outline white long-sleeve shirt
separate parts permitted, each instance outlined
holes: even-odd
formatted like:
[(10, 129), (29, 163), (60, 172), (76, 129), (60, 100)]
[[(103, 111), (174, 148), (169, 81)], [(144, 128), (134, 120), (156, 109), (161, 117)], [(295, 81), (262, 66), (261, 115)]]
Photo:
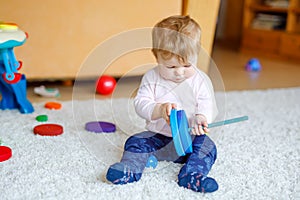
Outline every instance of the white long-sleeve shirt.
[(157, 132), (172, 138), (172, 136), (170, 127), (163, 118), (152, 120), (151, 118), (154, 108), (157, 103), (175, 103), (178, 110), (185, 110), (187, 117), (190, 122), (196, 114), (202, 114), (208, 119), (208, 123), (212, 122), (217, 114), (217, 109), (212, 85), (210, 80), (206, 74), (198, 69), (196, 69), (196, 73), (191, 77), (180, 83), (176, 83), (162, 78), (159, 73), (158, 67), (155, 67), (147, 72), (143, 77), (137, 94), (134, 100), (135, 110), (139, 116), (146, 120), (146, 129), (150, 131)]

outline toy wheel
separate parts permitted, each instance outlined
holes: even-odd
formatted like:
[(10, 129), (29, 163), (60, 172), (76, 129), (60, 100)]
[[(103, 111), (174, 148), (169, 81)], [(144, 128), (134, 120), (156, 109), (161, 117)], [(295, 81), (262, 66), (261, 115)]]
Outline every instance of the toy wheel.
[(6, 74), (8, 73), (3, 73), (2, 76), (5, 82), (9, 84), (14, 84), (20, 81), (20, 80), (22, 76), (20, 73), (12, 73)]

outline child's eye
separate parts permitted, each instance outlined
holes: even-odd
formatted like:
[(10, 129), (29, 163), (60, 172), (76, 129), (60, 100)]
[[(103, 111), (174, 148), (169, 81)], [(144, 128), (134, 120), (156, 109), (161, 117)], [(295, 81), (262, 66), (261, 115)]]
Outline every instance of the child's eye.
[(184, 67), (186, 68), (191, 67), (190, 63), (189, 65), (185, 65)]
[(167, 66), (167, 68), (174, 69), (172, 68), (176, 68), (176, 66)]

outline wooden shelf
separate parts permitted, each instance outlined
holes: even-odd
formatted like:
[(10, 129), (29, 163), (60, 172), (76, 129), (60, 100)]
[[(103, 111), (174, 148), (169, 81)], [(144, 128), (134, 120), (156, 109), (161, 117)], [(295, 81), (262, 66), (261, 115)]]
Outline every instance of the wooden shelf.
[(265, 29), (253, 28), (249, 28), (245, 30), (251, 30), (261, 33), (259, 34), (263, 34), (267, 33), (266, 34), (270, 33), (273, 34), (271, 33), (276, 34), (281, 34), (286, 32), (283, 30), (273, 30)]
[(262, 5), (256, 4), (252, 4), (248, 7), (251, 7), (249, 8), (256, 12), (267, 12), (282, 13), (286, 13), (288, 12), (288, 8), (273, 7), (269, 6)]
[(296, 13), (294, 14), (299, 14), (300, 16), (300, 8), (291, 8), (291, 12)]
[[(289, 0), (289, 7), (287, 8), (274, 7), (265, 5), (262, 0), (245, 0), (244, 9), (243, 27), (243, 31), (241, 45), (241, 50), (244, 52), (252, 52), (258, 53), (262, 55), (285, 58), (292, 58), (300, 61), (300, 0)], [(285, 19), (281, 24), (283, 28), (282, 30), (268, 29), (266, 28), (277, 27), (276, 23), (271, 21), (267, 22), (257, 20), (259, 15), (257, 14), (267, 14), (281, 17)], [(255, 22), (262, 23), (261, 27), (266, 29), (253, 28), (253, 24), (254, 20), (256, 20)], [(263, 23), (266, 23), (265, 27)], [(272, 20), (272, 16), (270, 17)]]

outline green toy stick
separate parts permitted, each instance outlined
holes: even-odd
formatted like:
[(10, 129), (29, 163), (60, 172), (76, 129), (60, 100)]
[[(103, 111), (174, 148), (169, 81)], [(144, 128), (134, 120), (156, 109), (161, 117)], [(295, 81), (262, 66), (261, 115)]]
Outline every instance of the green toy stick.
[[(249, 119), (248, 116), (241, 116), (243, 117), (234, 118), (222, 121), (212, 123), (208, 124), (208, 128), (211, 128), (225, 125), (239, 122), (244, 121)], [(189, 128), (189, 131), (193, 129), (194, 128)]]
[[(193, 128), (194, 127), (188, 128), (188, 121), (185, 114), (184, 110), (181, 110), (177, 111), (176, 109), (172, 109), (171, 112), (170, 119), (170, 123), (172, 134), (174, 145), (178, 156), (183, 156), (187, 154), (185, 153), (190, 153), (193, 151), (192, 146), (192, 141), (191, 137), (190, 132)], [(244, 117), (240, 117), (231, 119), (208, 124), (208, 128), (211, 128), (220, 126), (228, 124), (235, 123), (243, 121), (248, 120), (248, 116), (242, 116)]]
[(208, 128), (211, 128), (220, 126), (229, 124), (234, 123), (240, 122), (243, 121), (248, 120), (248, 116), (244, 116), (240, 117), (231, 119), (218, 122), (213, 122), (215, 123), (208, 124)]

